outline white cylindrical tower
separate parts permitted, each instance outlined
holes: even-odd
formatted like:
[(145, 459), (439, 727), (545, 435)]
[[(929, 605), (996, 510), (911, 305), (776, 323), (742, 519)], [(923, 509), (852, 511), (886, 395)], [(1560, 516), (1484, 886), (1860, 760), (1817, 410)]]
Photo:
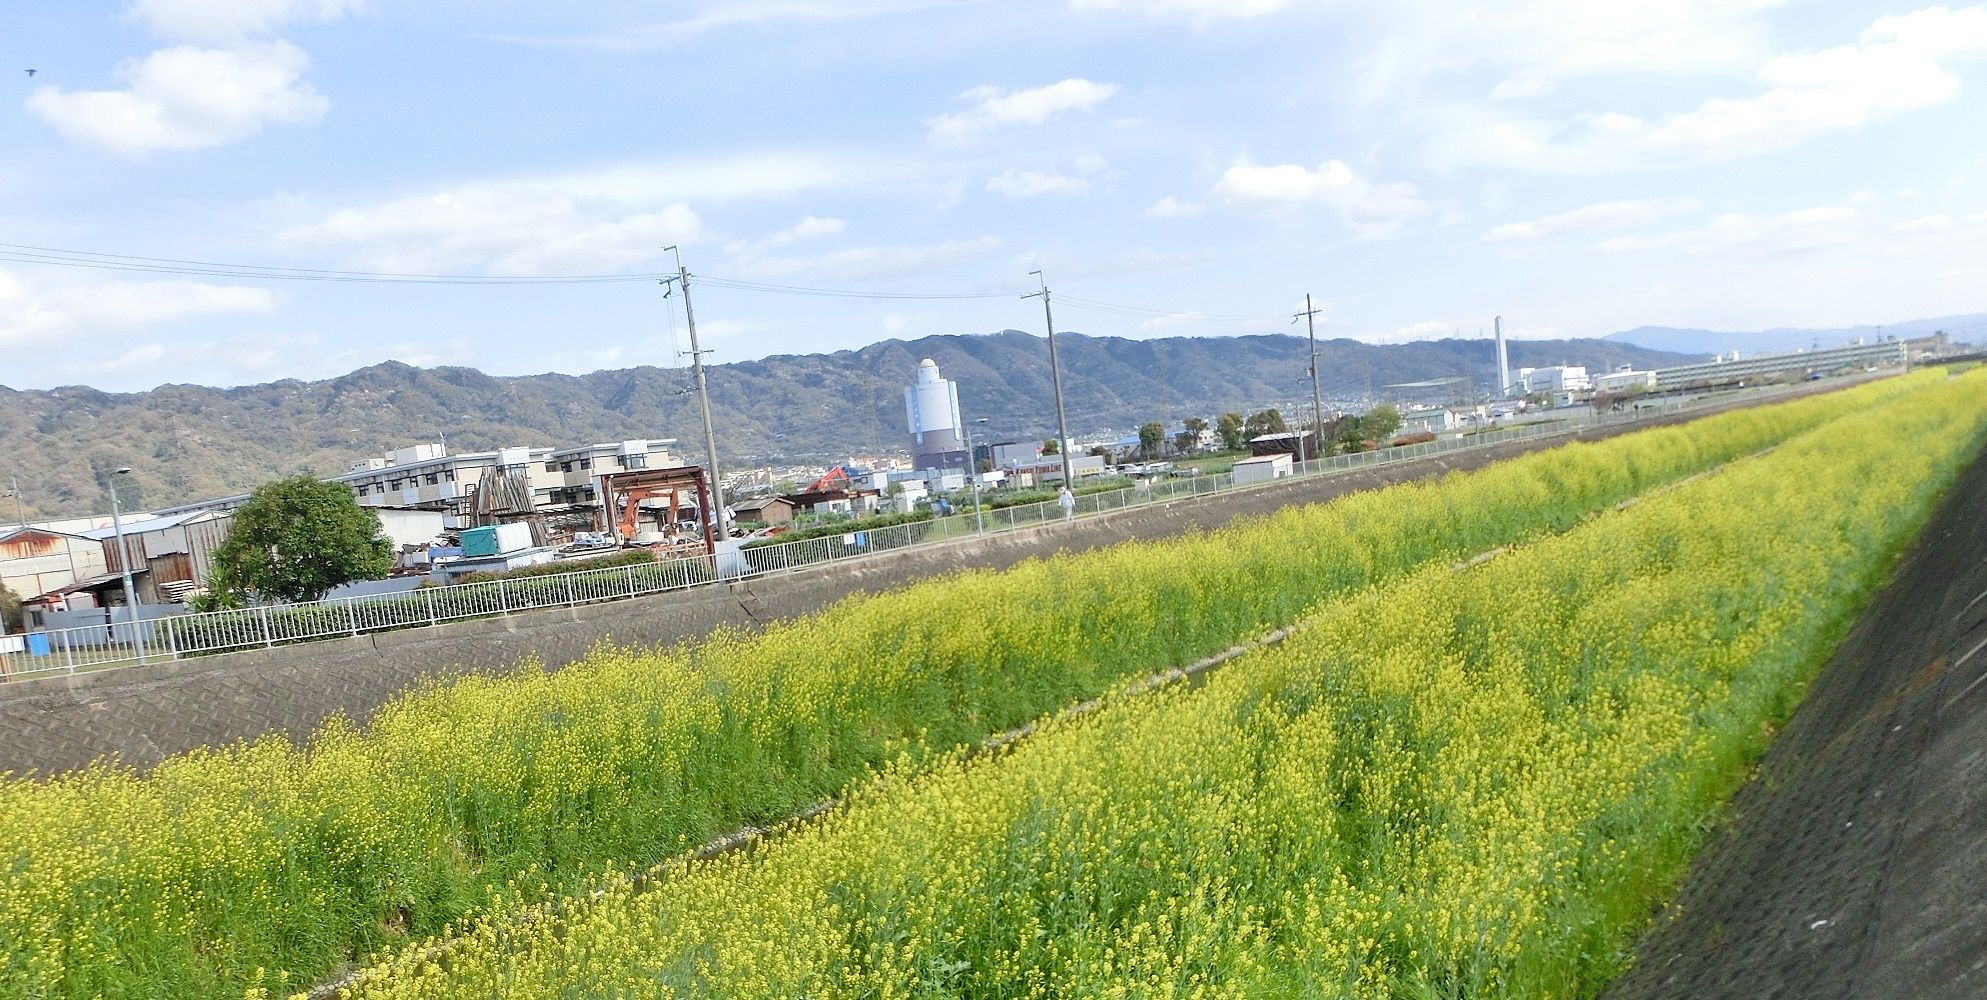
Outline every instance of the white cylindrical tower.
[(1502, 327), (1501, 315), (1494, 319), (1496, 347), (1500, 384), (1497, 395), (1503, 397), (1510, 395), (1512, 387), (1505, 336)]
[(961, 422), (956, 383), (942, 378), (935, 362), (928, 358), (920, 362), (914, 383), (905, 392), (908, 428), (913, 438), (914, 465), (919, 469), (953, 468), (965, 462), (964, 449), (959, 432)]

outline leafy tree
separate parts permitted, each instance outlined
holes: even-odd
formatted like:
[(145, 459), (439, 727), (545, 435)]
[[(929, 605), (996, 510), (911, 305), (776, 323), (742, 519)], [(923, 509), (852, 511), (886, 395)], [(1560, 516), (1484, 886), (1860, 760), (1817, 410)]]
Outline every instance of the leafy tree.
[(1165, 439), (1165, 427), (1157, 421), (1144, 423), (1139, 429), (1139, 449), (1142, 456), (1149, 460), (1156, 458)]
[(1236, 412), (1226, 412), (1217, 419), (1216, 430), (1221, 439), (1226, 450), (1238, 450), (1242, 445), (1245, 432), (1245, 422), (1241, 414)]
[(0, 632), (9, 633), (17, 633), (24, 630), (24, 620), (21, 597), (5, 586), (0, 586)]
[(1183, 422), (1184, 430), (1174, 437), (1176, 449), (1183, 454), (1192, 454), (1200, 449), (1200, 436), (1209, 426), (1205, 419), (1197, 417), (1188, 417)]
[(1363, 421), (1360, 417), (1348, 416), (1340, 420), (1336, 435), (1337, 444), (1342, 451), (1355, 452), (1364, 450), (1364, 441), (1367, 436), (1363, 427)]
[(1056, 440), (1051, 439), (1043, 441), (1042, 452), (1043, 456), (1060, 454), (1060, 443)]
[(359, 505), (351, 490), (342, 484), (322, 482), (306, 475), (272, 482), (257, 489), (233, 517), (228, 535), (214, 553), (210, 588), (219, 606), (236, 606), (249, 599), (290, 602), (317, 600), (333, 587), (350, 581), (383, 578), (393, 564), (393, 550), (376, 516)]
[(1288, 426), (1277, 408), (1270, 408), (1248, 416), (1244, 430), (1250, 439), (1267, 434), (1275, 434), (1287, 432)]
[(1367, 437), (1383, 442), (1392, 437), (1401, 425), (1401, 416), (1393, 405), (1383, 404), (1370, 409), (1361, 419), (1361, 425)]

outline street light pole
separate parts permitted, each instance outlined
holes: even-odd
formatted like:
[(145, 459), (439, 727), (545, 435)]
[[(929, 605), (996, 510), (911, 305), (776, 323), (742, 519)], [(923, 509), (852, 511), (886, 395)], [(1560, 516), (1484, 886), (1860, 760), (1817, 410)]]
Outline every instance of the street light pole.
[(137, 630), (137, 604), (130, 566), (131, 555), (121, 523), (121, 508), (118, 492), (119, 477), (130, 475), (131, 468), (121, 467), (114, 470), (108, 482), (113, 508), (113, 526), (118, 552), (123, 594), (126, 600), (127, 616), (127, 628), (140, 665), (145, 662), (145, 652)]
[(1022, 298), (1041, 297), (1044, 305), (1048, 345), (1052, 374), (1052, 384), (1057, 415), (1058, 448), (1063, 474), (1063, 484), (1073, 490), (1073, 472), (1069, 454), (1070, 444), (1065, 415), (1062, 389), (1049, 292), (1042, 271), (1036, 270), (1029, 273), (1041, 280), (1041, 290), (1037, 293), (1030, 293)]

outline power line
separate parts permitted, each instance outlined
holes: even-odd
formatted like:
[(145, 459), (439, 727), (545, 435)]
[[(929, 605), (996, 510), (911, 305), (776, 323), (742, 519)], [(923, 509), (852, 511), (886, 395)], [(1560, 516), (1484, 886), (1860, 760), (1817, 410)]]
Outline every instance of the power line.
[(891, 292), (797, 286), (703, 275), (698, 275), (698, 280), (706, 285), (744, 291), (807, 296), (894, 300), (940, 300), (1007, 299), (1011, 293), (1005, 292)]

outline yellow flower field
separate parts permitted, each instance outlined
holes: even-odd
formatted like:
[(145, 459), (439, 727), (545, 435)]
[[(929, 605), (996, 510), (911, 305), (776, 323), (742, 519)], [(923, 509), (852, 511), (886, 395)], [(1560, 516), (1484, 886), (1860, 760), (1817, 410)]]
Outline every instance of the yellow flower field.
[(930, 762), (995, 732), (1295, 619), (1309, 606), (1488, 550), (1566, 531), (1613, 505), (1807, 432), (1844, 433), (1885, 407), (1949, 392), (1935, 372), (1528, 456), (1474, 473), (1348, 497), (1184, 538), (1135, 543), (849, 599), (819, 614), (754, 633), (729, 633), (674, 650), (602, 650), (559, 672), (438, 682), (395, 701), (364, 730), (333, 721), (302, 747), (277, 738), (179, 756), (142, 775), (111, 763), (54, 778), (0, 780), (0, 996), (34, 997), (237, 997), (247, 988), (286, 989), (524, 901), (547, 899), (681, 851), (722, 831), (775, 818), (837, 793), (889, 761)]
[(1106, 710), (1054, 725), (1002, 755), (890, 770), (842, 810), (757, 852), (669, 870), (640, 891), (626, 883), (539, 920), (480, 919), (444, 952), (377, 966), (345, 995), (353, 1000), (588, 997), (1563, 997), (1592, 995), (1619, 969), (1634, 935), (1680, 874), (1700, 833), (1801, 691), (1947, 486), (1987, 439), (1987, 377), (1946, 380), (1575, 528), (1462, 570), (1438, 565), (1322, 603), (1288, 642), (1244, 656), (1199, 687), (1121, 699)]

